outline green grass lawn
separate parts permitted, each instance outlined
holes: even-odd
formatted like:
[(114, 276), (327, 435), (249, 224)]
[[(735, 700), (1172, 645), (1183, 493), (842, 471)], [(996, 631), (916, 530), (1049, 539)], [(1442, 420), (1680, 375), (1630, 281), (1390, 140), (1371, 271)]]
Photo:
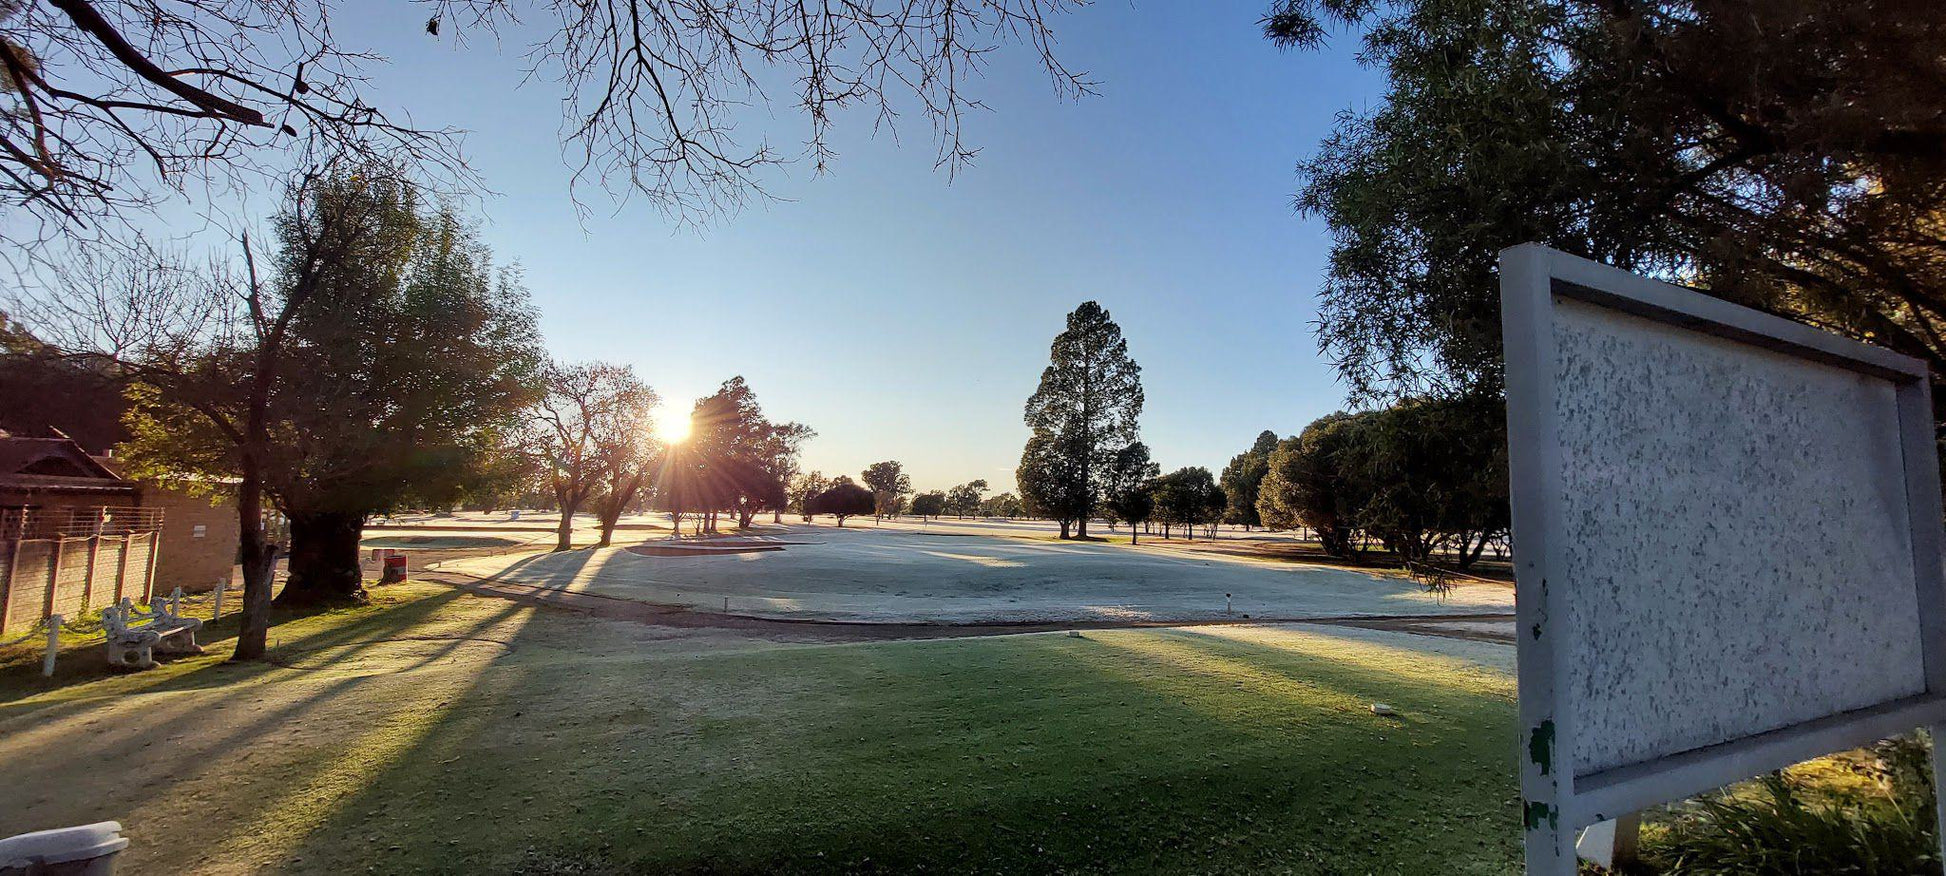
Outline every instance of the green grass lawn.
[[(1511, 677), (1462, 658), (1409, 650), (1395, 634), (1333, 629), (1207, 628), (840, 645), (784, 644), (607, 621), (413, 584), (381, 589), (373, 606), (287, 619), (274, 634), (280, 666), (221, 664), (228, 620), (211, 630), (212, 653), (137, 675), (100, 677), (81, 660), (49, 682), (19, 663), (0, 669), (0, 772), (16, 805), (0, 808), (0, 834), (106, 818), (123, 821), (133, 839), (126, 872), (446, 872), (801, 871), (1142, 871), (1350, 873), (1508, 873), (1519, 863)], [(1371, 715), (1374, 700), (1397, 707), (1398, 719)]]

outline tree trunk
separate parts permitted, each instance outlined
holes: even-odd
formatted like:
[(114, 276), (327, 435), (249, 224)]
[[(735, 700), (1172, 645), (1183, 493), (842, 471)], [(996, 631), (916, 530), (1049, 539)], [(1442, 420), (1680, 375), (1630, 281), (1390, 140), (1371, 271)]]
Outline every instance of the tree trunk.
[(557, 541), (553, 551), (560, 552), (571, 550), (572, 546), (573, 516), (578, 509), (578, 505), (572, 508), (563, 502), (560, 519), (557, 525)]
[(1080, 539), (1086, 539), (1088, 536), (1088, 515), (1084, 514), (1079, 518), (1076, 537)]
[(614, 530), (622, 511), (620, 504), (615, 504), (608, 507), (604, 507), (599, 514), (600, 528), (600, 536), (596, 547), (606, 547), (611, 545)]
[(1071, 521), (1065, 518), (1060, 521), (1060, 538), (1064, 540), (1071, 538), (1070, 532)]
[(1139, 529), (1137, 524), (1133, 521), (1130, 522), (1131, 532), (1131, 545), (1135, 545), (1139, 543)]
[(280, 605), (308, 605), (362, 601), (366, 595), (363, 586), (363, 573), (358, 561), (358, 548), (364, 522), (364, 514), (340, 512), (295, 512), (290, 515), (291, 541), (288, 580), (275, 602)]
[(263, 529), (261, 476), (255, 457), (246, 451), (242, 460), (242, 481), (238, 488), (237, 509), (239, 521), (240, 553), (244, 582), (244, 590), (237, 643), (231, 659), (238, 661), (261, 659), (265, 652), (274, 584), (275, 549), (267, 542)]

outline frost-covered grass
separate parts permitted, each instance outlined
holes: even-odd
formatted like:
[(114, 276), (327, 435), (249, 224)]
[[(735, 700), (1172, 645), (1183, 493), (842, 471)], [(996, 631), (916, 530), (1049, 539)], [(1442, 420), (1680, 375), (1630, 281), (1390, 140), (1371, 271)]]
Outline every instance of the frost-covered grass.
[[(18, 805), (0, 808), (0, 834), (100, 819), (121, 819), (133, 839), (128, 872), (505, 872), (882, 870), (1509, 873), (1519, 862), (1511, 680), (1478, 645), (1362, 631), (1280, 626), (1142, 630), (863, 644), (788, 644), (620, 623), (413, 584), (381, 589), (374, 605), (291, 619), (277, 630), (282, 667), (223, 665), (221, 634), (211, 654), (138, 675), (25, 682), (25, 665), (0, 670), (0, 768)], [(1374, 700), (1397, 707), (1397, 719), (1371, 715)]]

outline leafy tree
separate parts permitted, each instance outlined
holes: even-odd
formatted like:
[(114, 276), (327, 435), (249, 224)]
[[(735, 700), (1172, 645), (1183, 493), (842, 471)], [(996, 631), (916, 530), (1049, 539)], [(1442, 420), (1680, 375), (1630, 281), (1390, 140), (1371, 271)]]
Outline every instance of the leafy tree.
[(659, 401), (659, 396), (645, 386), (627, 399), (627, 407), (602, 425), (612, 433), (599, 436), (601, 483), (594, 499), (600, 530), (598, 546), (612, 545), (614, 530), (621, 515), (634, 505), (645, 489), (652, 489), (663, 458), (663, 446), (653, 435), (653, 409)]
[(1262, 523), (1257, 507), (1260, 484), (1268, 470), (1269, 457), (1278, 444), (1278, 438), (1274, 432), (1266, 430), (1261, 432), (1249, 450), (1232, 458), (1221, 474), (1220, 483), (1228, 499), (1228, 505), (1223, 518), (1224, 522), (1242, 526), (1247, 530)]
[(696, 532), (699, 536), (704, 530), (706, 509), (711, 508), (718, 498), (707, 482), (711, 471), (702, 455), (693, 452), (690, 441), (668, 443), (665, 447), (657, 471), (651, 506), (670, 515), (673, 536), (681, 536), (683, 517), (694, 515), (697, 521)]
[(1073, 455), (1062, 452), (1055, 437), (1049, 432), (1035, 431), (1026, 444), (1016, 475), (1024, 511), (1029, 515), (1059, 521), (1060, 538), (1070, 538), (1074, 521), (1085, 516), (1091, 508), (1089, 498), (1084, 492), (1089, 482), (1076, 471), (1077, 463)]
[[(1086, 538), (1088, 519), (1094, 509), (1106, 471), (1117, 451), (1138, 440), (1138, 421), (1144, 402), (1139, 366), (1130, 358), (1120, 328), (1101, 305), (1089, 300), (1067, 316), (1067, 328), (1056, 337), (1038, 387), (1026, 404), (1024, 420), (1033, 433), (1027, 449), (1031, 454), (1060, 456), (1060, 465), (1048, 460), (1035, 460), (1035, 478), (1020, 478), (1023, 493), (1033, 505), (1061, 510), (1063, 537), (1068, 537), (1067, 519), (1078, 520), (1077, 536)], [(1028, 466), (1028, 454), (1023, 454), (1023, 468)]]
[[(534, 397), (543, 355), (526, 291), (513, 274), (494, 271), (489, 251), (452, 211), (427, 211), (414, 200), (403, 215), (397, 264), (369, 261), (338, 266), (323, 282), (317, 300), (296, 319), (287, 362), (296, 376), (272, 402), (281, 453), (268, 483), (290, 526), (289, 575), (278, 602), (303, 603), (357, 598), (363, 586), (357, 547), (369, 517), (415, 507), (448, 508), (493, 477)], [(358, 307), (322, 306), (326, 303), (359, 300)]]
[(1156, 480), (1154, 491), (1155, 518), (1165, 525), (1165, 538), (1169, 537), (1169, 526), (1181, 525), (1192, 542), (1194, 537), (1194, 527), (1200, 525), (1213, 525), (1221, 516), (1227, 506), (1227, 498), (1206, 467), (1185, 467)]
[(1267, 34), (1283, 45), (1314, 47), (1332, 24), (1366, 27), (1364, 59), (1386, 70), (1386, 101), (1372, 112), (1347, 113), (1316, 155), (1302, 164), (1301, 211), (1325, 219), (1335, 239), (1319, 305), (1320, 343), (1360, 401), (1421, 395), (1497, 395), (1501, 386), (1496, 254), (1503, 247), (1534, 240), (1592, 259), (1690, 284), (1722, 297), (1878, 343), (1946, 368), (1946, 151), (1938, 147), (1946, 135), (1946, 21), (1931, 4), (1892, 0), (1828, 3), (1815, 0), (1633, 0), (1626, 2), (1415, 0), (1392, 4), (1330, 0), (1277, 0), (1266, 19)]
[(977, 479), (951, 488), (945, 495), (945, 507), (951, 510), (957, 517), (962, 518), (977, 513), (983, 495), (989, 488), (986, 479)]
[(812, 514), (829, 514), (837, 517), (838, 525), (841, 529), (847, 517), (863, 514), (873, 514), (879, 506), (873, 491), (847, 481), (835, 484), (823, 492), (813, 497), (806, 509)]
[(982, 516), (1012, 518), (1021, 516), (1025, 513), (1024, 508), (1018, 496), (1011, 492), (1006, 492), (988, 498), (982, 502), (980, 512)]
[(1104, 487), (1104, 508), (1115, 517), (1128, 523), (1131, 529), (1131, 545), (1139, 542), (1139, 527), (1152, 517), (1156, 505), (1155, 492), (1159, 466), (1151, 460), (1147, 446), (1139, 441), (1119, 450), (1108, 469)]
[[(414, 188), (376, 168), (357, 168), (312, 181), (274, 223), (278, 244), (267, 280), (252, 279), (249, 323), (266, 329), (254, 341), (233, 333), (165, 366), (150, 358), (132, 368), (143, 385), (126, 420), (132, 434), (128, 455), (135, 474), (160, 479), (200, 474), (207, 483), (244, 474), (239, 505), (252, 482), (290, 521), (289, 578), (278, 601), (296, 603), (358, 599), (363, 592), (357, 545), (368, 517), (409, 507), (449, 507), (488, 481), (531, 399), (541, 357), (531, 309), (514, 275), (493, 269), (490, 254), (453, 212), (422, 207)], [(244, 528), (246, 546), (263, 533)]]
[(1312, 529), (1327, 555), (1348, 559), (1355, 550), (1355, 517), (1362, 501), (1346, 475), (1347, 467), (1338, 458), (1353, 436), (1355, 415), (1341, 412), (1325, 416), (1306, 426), (1297, 436), (1282, 440), (1271, 456), (1266, 476), (1260, 486), (1259, 511), (1263, 525), (1286, 530), (1302, 526)]
[(1349, 480), (1362, 485), (1355, 519), (1358, 527), (1384, 543), (1409, 569), (1433, 564), (1436, 552), (1449, 552), (1460, 569), (1468, 569), (1491, 539), (1505, 534), (1510, 526), (1505, 450), (1504, 409), (1497, 399), (1468, 398), (1445, 400), (1410, 399), (1385, 409), (1364, 414), (1356, 420), (1355, 439), (1338, 458)]
[(792, 495), (791, 488), (797, 479), (801, 450), (804, 443), (817, 435), (809, 426), (797, 423), (771, 425), (763, 444), (764, 454), (760, 467), (763, 480), (764, 507), (773, 512), (773, 523), (782, 523), (782, 513), (799, 501)]
[(875, 498), (875, 515), (881, 517), (896, 516), (903, 505), (904, 497), (912, 492), (910, 477), (904, 472), (900, 463), (888, 460), (872, 464), (863, 471), (860, 478), (871, 490)]
[(819, 471), (813, 471), (807, 474), (800, 475), (793, 479), (789, 491), (790, 510), (801, 515), (805, 522), (809, 522), (813, 513), (809, 510), (810, 500), (830, 487), (833, 482), (828, 479)]
[(1409, 399), (1391, 407), (1352, 414), (1340, 413), (1321, 418), (1274, 451), (1259, 501), (1266, 524), (1311, 526), (1328, 554), (1351, 557), (1360, 533), (1381, 542), (1410, 569), (1424, 568), (1446, 553), (1461, 570), (1470, 567), (1491, 540), (1505, 535), (1509, 527), (1503, 406), (1497, 399), (1470, 397), (1457, 399)]
[(747, 383), (739, 376), (723, 383), (717, 392), (698, 401), (691, 415), (692, 431), (687, 443), (689, 460), (698, 468), (701, 510), (707, 527), (713, 531), (716, 512), (727, 508), (737, 516), (739, 528), (746, 528), (760, 510), (783, 507), (790, 469), (794, 469), (798, 447), (814, 433), (800, 423), (774, 424), (767, 420)]
[(544, 377), (546, 388), (534, 414), (533, 451), (539, 456), (560, 514), (555, 552), (572, 549), (573, 518), (604, 484), (606, 475), (621, 457), (628, 455), (646, 427), (656, 395), (625, 366), (595, 363), (578, 365), (552, 364)]
[(931, 518), (936, 518), (942, 515), (948, 507), (949, 502), (947, 493), (935, 490), (915, 495), (911, 500), (910, 509), (911, 513), (924, 519)]

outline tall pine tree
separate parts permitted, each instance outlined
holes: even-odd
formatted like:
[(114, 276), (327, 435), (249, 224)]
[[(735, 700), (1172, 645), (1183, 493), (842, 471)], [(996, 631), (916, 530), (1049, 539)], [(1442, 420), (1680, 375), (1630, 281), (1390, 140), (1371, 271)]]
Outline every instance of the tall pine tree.
[(1069, 522), (1078, 521), (1074, 535), (1086, 538), (1088, 519), (1099, 502), (1107, 471), (1116, 453), (1139, 439), (1138, 419), (1144, 402), (1139, 367), (1129, 355), (1121, 329), (1098, 303), (1089, 300), (1068, 316), (1066, 329), (1053, 340), (1050, 365), (1043, 372), (1039, 387), (1026, 404), (1024, 420), (1035, 436), (1023, 454), (1022, 470), (1031, 470), (1038, 476), (1021, 480), (1022, 493), (1031, 506), (1048, 509), (1062, 522), (1063, 538), (1069, 535)]

